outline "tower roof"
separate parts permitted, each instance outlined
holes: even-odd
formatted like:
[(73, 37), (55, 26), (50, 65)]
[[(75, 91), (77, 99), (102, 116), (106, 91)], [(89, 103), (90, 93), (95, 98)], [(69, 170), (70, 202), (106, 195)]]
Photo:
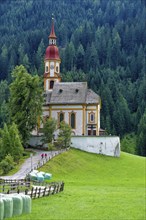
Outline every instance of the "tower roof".
[(55, 36), (54, 23), (54, 18), (52, 18), (51, 33), (50, 31), (49, 40), (50, 38), (57, 39), (56, 34)]
[(46, 50), (45, 56), (45, 60), (50, 59), (60, 60), (59, 51), (57, 46), (53, 45), (49, 45)]

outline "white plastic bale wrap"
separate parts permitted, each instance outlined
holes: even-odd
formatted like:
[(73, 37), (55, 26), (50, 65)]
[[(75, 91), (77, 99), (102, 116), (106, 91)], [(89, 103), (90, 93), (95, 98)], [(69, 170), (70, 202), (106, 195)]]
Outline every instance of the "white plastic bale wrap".
[(1, 196), (1, 200), (3, 200), (4, 206), (4, 218), (8, 218), (12, 217), (13, 213), (13, 199), (12, 198), (7, 196), (3, 196), (2, 198)]
[(0, 196), (0, 220), (3, 220), (4, 216), (4, 204), (1, 194)]
[(13, 203), (13, 213), (14, 217), (16, 215), (21, 215), (22, 214), (23, 206), (23, 200), (21, 196), (22, 195), (16, 194), (12, 194), (11, 197), (12, 195)]
[(30, 179), (33, 180), (37, 180), (37, 174), (32, 172), (29, 174)]
[(20, 194), (22, 198), (23, 202), (23, 208), (22, 213), (29, 213), (27, 214), (31, 213), (32, 202), (30, 196), (22, 194)]
[(32, 170), (33, 171), (31, 172), (36, 174), (40, 171), (36, 170)]
[(41, 175), (45, 176), (45, 172), (41, 171), (36, 174), (39, 175), (37, 174)]

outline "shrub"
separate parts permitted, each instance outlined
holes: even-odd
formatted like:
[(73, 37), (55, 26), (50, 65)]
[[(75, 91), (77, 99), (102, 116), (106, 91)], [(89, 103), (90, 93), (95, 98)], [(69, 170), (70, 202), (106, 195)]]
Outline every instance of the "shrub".
[(125, 135), (121, 141), (121, 150), (128, 153), (135, 154), (136, 154), (136, 135), (132, 133), (130, 134)]
[(1, 174), (6, 174), (15, 167), (15, 163), (12, 156), (9, 154), (4, 158), (6, 159), (3, 159), (0, 163), (0, 170)]
[(57, 141), (54, 142), (55, 147), (60, 149), (63, 148), (64, 142), (64, 138), (63, 137), (59, 137), (58, 136)]
[(48, 145), (48, 149), (49, 151), (53, 151), (54, 149), (54, 144), (50, 143)]

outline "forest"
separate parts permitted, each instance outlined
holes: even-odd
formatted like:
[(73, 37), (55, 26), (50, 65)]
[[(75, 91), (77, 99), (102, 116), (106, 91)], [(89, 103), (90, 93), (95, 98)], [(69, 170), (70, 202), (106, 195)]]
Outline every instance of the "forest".
[(57, 44), (59, 48), (61, 59), (61, 70), (63, 81), (87, 81), (89, 87), (101, 96), (102, 103), (101, 116), (101, 128), (105, 129), (107, 134), (118, 135), (125, 141), (125, 147), (127, 141), (134, 142), (134, 146), (132, 150), (124, 149), (126, 151), (136, 153), (140, 155), (146, 155), (146, 139), (145, 135), (146, 131), (146, 62), (145, 58), (146, 54), (146, 1), (144, 0), (53, 0), (1, 0), (0, 15), (0, 127), (3, 127), (4, 123), (8, 121), (9, 110), (7, 104), (9, 97), (9, 85), (12, 81), (11, 73), (15, 66), (22, 64), (32, 75), (36, 74), (43, 78), (44, 68), (44, 58), (45, 50), (48, 45), (48, 36), (50, 32), (52, 13), (55, 19), (55, 30), (57, 37)]

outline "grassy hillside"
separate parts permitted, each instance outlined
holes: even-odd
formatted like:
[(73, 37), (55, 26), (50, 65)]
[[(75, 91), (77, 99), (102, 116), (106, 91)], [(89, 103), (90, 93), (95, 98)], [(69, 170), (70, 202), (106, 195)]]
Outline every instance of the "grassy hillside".
[(108, 219), (115, 220), (119, 219), (124, 220), (142, 220), (146, 219), (145, 192), (145, 168), (146, 162), (145, 158), (140, 157), (124, 153), (122, 153), (120, 158), (115, 158), (92, 154), (73, 149), (58, 156), (44, 166), (41, 170), (53, 173), (53, 181), (60, 180), (64, 180), (65, 184), (64, 192), (57, 195), (52, 196), (35, 200), (33, 200), (32, 213), (29, 215), (25, 215), (13, 218), (11, 219), (23, 219), (27, 220), (32, 219), (41, 220), (55, 219), (70, 220), (87, 219), (106, 220)]

